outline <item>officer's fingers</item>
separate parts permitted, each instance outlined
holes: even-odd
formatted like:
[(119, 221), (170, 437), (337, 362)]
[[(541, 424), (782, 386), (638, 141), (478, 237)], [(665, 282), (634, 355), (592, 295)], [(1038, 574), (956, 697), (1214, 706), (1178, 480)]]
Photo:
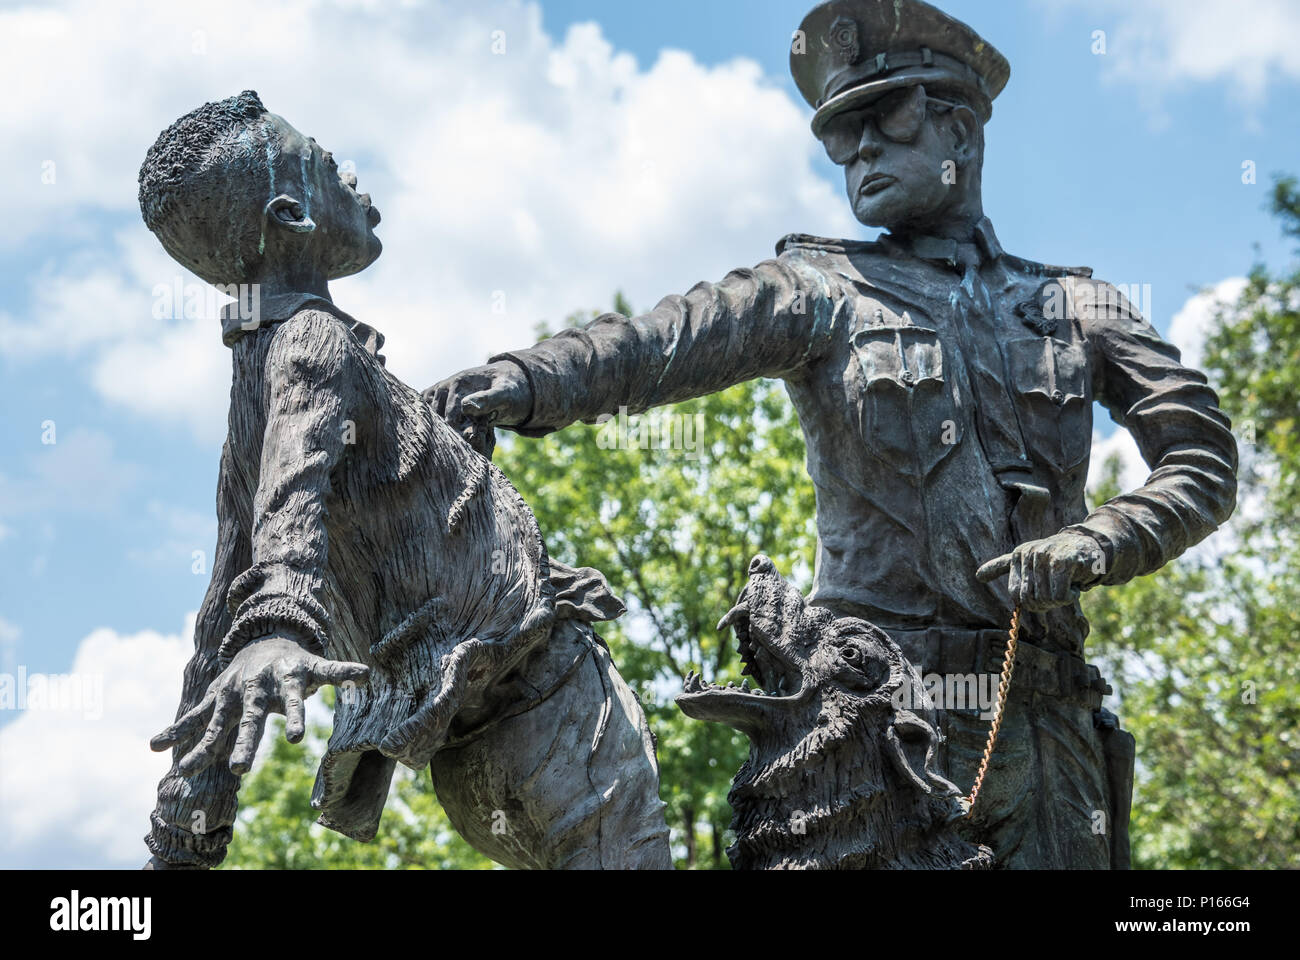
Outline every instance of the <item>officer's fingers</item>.
[(239, 726), (239, 733), (230, 756), (229, 766), (231, 771), (238, 775), (246, 774), (251, 767), (265, 725), (268, 694), (259, 682), (250, 682), (245, 689), (243, 701), (244, 711)]
[(286, 721), (285, 736), (289, 743), (299, 743), (305, 734), (305, 684), (302, 679), (295, 677), (288, 677), (281, 682), (281, 696), (285, 709)]
[(1050, 596), (1056, 606), (1071, 602), (1072, 592), (1076, 597), (1078, 592), (1073, 590), (1076, 568), (1074, 563), (1061, 559), (1052, 561), (1050, 575)]
[(1035, 550), (1032, 559), (1032, 595), (1030, 599), (1030, 608), (1041, 611), (1055, 605), (1052, 589), (1052, 583), (1053, 563), (1051, 553), (1046, 550)]
[(501, 387), (493, 387), (488, 389), (479, 391), (466, 396), (461, 403), (463, 409), (468, 416), (491, 423), (495, 422), (501, 414), (507, 410), (510, 398), (508, 389)]
[(1033, 609), (1036, 601), (1036, 585), (1035, 554), (1034, 550), (1020, 549), (1019, 554), (1019, 578), (1018, 603), (1029, 609)]
[(217, 694), (215, 689), (210, 689), (201, 702), (153, 738), (150, 743), (151, 749), (155, 751), (161, 751), (186, 742), (203, 727), (216, 700)]
[(1006, 554), (984, 564), (976, 571), (976, 578), (981, 582), (988, 583), (1008, 573), (1011, 568), (1013, 554)]
[(184, 776), (192, 776), (204, 770), (219, 758), (220, 746), (229, 740), (229, 734), (242, 703), (237, 691), (226, 690), (221, 693), (207, 728), (201, 740), (179, 763), (179, 772)]
[(449, 389), (445, 382), (436, 385), (425, 392), (424, 396), (426, 400), (431, 406), (436, 414), (440, 416), (445, 416), (446, 407), (449, 394)]
[(1016, 550), (1011, 556), (1008, 578), (1008, 590), (1013, 603), (1019, 605), (1022, 601), (1021, 595), (1023, 579), (1023, 562), (1024, 556), (1022, 551)]

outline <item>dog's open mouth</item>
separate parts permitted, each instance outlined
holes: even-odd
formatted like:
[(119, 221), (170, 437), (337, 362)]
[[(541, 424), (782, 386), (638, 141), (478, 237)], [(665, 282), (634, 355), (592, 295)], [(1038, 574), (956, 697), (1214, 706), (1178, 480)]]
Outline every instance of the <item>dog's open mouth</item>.
[(802, 667), (782, 647), (778, 640), (767, 635), (762, 625), (753, 621), (749, 606), (750, 588), (746, 586), (735, 605), (717, 625), (720, 630), (730, 627), (736, 635), (744, 680), (738, 685), (733, 681), (723, 684), (707, 683), (693, 671), (685, 678), (683, 693), (676, 698), (683, 711), (694, 718), (726, 722), (740, 720), (751, 706), (791, 701), (799, 697), (804, 687)]

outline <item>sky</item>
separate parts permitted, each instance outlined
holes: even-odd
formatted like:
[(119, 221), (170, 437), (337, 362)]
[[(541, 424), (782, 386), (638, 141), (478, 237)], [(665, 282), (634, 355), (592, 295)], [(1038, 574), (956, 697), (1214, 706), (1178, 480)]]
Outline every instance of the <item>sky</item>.
[[(538, 323), (609, 306), (617, 289), (639, 308), (768, 257), (785, 233), (872, 238), (851, 216), (838, 174), (809, 133), (810, 113), (788, 76), (789, 39), (809, 0), (663, 0), (649, 4), (564, 0), (440, 3), (290, 0), (103, 3), (53, 0), (35, 5), (0, 2), (0, 171), (8, 215), (0, 253), (0, 676), (70, 675), (76, 683), (62, 707), (0, 708), (0, 866), (139, 867), (153, 789), (167, 762), (146, 741), (171, 719), (215, 540), (214, 492), (228, 399), (229, 357), (201, 283), (171, 262), (139, 219), (135, 178), (146, 150), (164, 126), (200, 103), (256, 88), (266, 105), (351, 165), (381, 211), (385, 254), (372, 269), (331, 286), (338, 306), (385, 332), (389, 369), (420, 389), (497, 351), (530, 344)], [(1138, 306), (1194, 360), (1216, 297), (1231, 296), (1256, 257), (1279, 264), (1291, 250), (1265, 209), (1272, 173), (1300, 170), (1300, 3), (1278, 0), (951, 0), (942, 5), (1002, 50), (1014, 68), (986, 133), (985, 208), (1008, 251), (1039, 261), (1092, 266), (1101, 278), (1145, 292)], [(1129, 441), (1100, 417), (1096, 450), (1126, 454), (1126, 480), (1136, 486), (1146, 475)]]

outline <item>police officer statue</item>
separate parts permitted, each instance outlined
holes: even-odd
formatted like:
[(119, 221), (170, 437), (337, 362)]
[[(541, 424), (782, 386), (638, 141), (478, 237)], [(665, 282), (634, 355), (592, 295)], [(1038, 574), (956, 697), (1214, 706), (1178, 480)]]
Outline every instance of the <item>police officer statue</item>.
[[(487, 422), (535, 437), (627, 407), (634, 413), (704, 395), (756, 377), (783, 378), (803, 426), (817, 501), (818, 549), (812, 602), (883, 626), (923, 672), (954, 678), (997, 674), (1014, 606), (1023, 608), (1021, 644), (1001, 735), (975, 814), (974, 826), (1003, 866), (1027, 868), (1126, 868), (1134, 741), (1100, 705), (1109, 688), (1082, 656), (1088, 625), (1077, 602), (1080, 590), (1148, 575), (1211, 533), (1235, 508), (1237, 450), (1230, 426), (1203, 374), (1190, 369), (1114, 287), (1091, 279), (1090, 269), (1050, 267), (1005, 253), (982, 209), (983, 129), (1011, 71), (1004, 57), (965, 25), (920, 0), (832, 0), (811, 10), (794, 36), (790, 65), (799, 89), (815, 110), (811, 127), (843, 174), (856, 219), (886, 230), (875, 243), (792, 235), (779, 242), (776, 258), (669, 298), (634, 320), (613, 314), (451, 377), (426, 393), (440, 414), (471, 435)], [(1095, 400), (1132, 434), (1152, 472), (1144, 486), (1088, 512), (1084, 499)], [(974, 778), (989, 726), (976, 705), (945, 703), (946, 775), (964, 789)]]

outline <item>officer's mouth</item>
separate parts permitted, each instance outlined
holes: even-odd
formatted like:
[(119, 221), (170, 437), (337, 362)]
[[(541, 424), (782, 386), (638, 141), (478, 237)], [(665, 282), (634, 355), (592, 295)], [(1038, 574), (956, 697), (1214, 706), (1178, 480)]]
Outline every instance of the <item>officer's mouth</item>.
[(878, 194), (897, 182), (897, 178), (883, 173), (874, 173), (865, 178), (860, 184), (858, 192), (860, 196), (872, 196)]

